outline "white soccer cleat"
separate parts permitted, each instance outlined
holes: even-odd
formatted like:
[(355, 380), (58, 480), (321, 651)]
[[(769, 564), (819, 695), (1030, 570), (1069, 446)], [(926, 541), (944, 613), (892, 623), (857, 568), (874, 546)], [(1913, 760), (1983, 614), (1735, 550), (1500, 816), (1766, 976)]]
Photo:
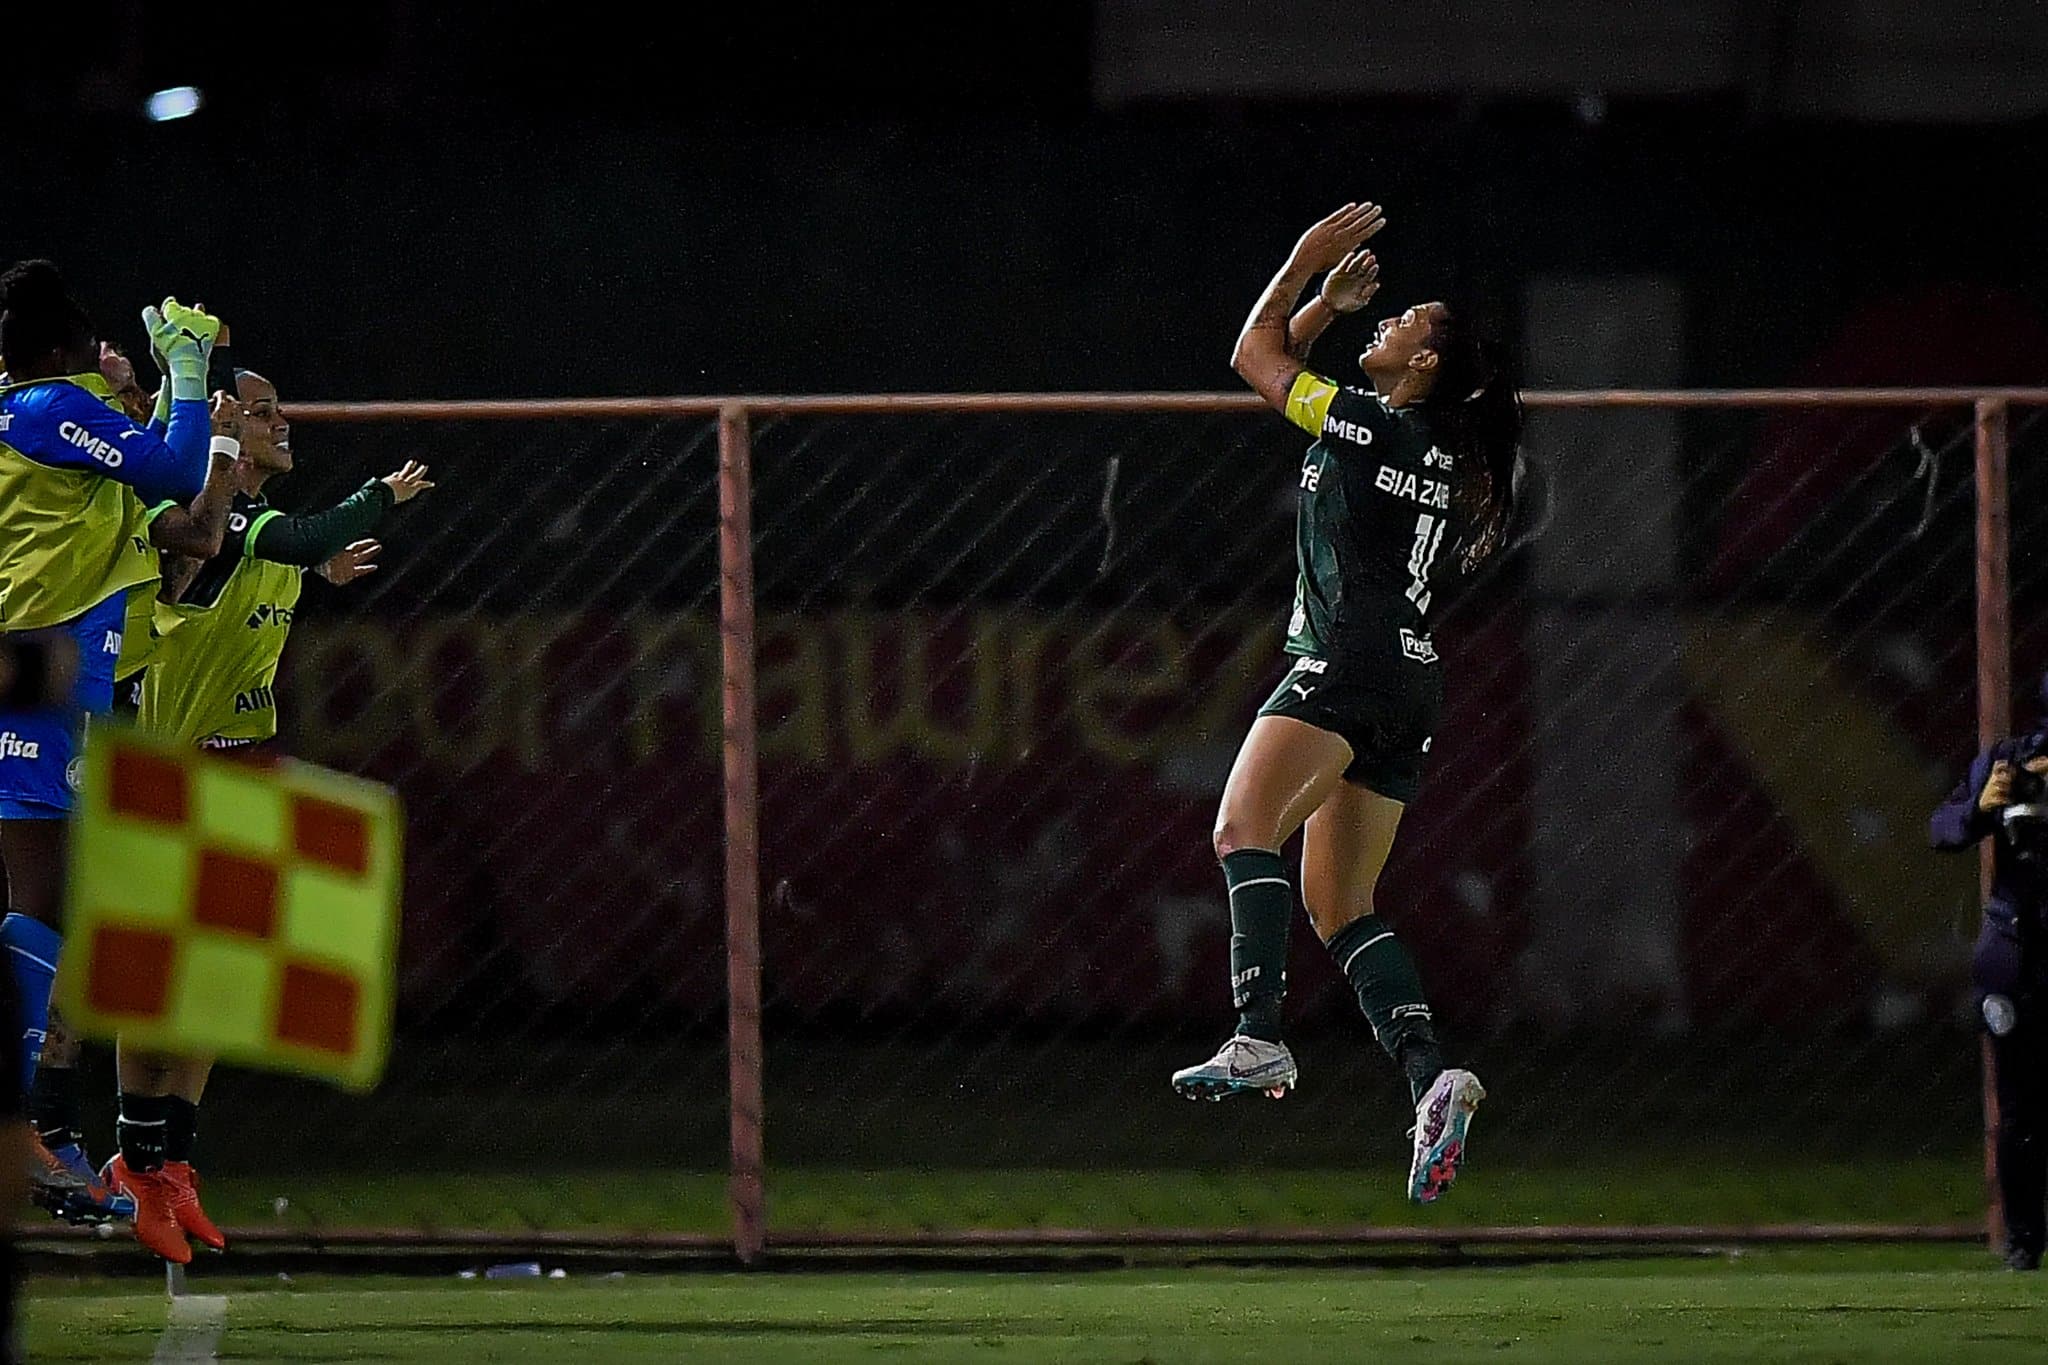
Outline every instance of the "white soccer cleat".
[(1472, 1115), (1486, 1093), (1474, 1073), (1460, 1069), (1443, 1071), (1417, 1105), (1408, 1193), (1411, 1201), (1430, 1204), (1442, 1196), (1454, 1181), (1464, 1155)]
[(1271, 1098), (1280, 1099), (1295, 1085), (1299, 1071), (1289, 1049), (1283, 1043), (1266, 1041), (1239, 1034), (1230, 1038), (1212, 1058), (1198, 1065), (1175, 1072), (1171, 1080), (1175, 1090), (1191, 1099), (1219, 1100), (1244, 1091), (1264, 1091)]

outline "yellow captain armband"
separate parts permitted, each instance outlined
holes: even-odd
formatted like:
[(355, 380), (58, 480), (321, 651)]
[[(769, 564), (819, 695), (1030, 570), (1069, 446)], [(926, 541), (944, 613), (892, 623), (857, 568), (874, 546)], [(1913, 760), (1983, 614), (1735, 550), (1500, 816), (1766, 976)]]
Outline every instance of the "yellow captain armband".
[(1330, 380), (1311, 371), (1303, 370), (1296, 378), (1289, 392), (1284, 412), (1288, 420), (1311, 435), (1320, 436), (1331, 403), (1338, 391), (1338, 386)]

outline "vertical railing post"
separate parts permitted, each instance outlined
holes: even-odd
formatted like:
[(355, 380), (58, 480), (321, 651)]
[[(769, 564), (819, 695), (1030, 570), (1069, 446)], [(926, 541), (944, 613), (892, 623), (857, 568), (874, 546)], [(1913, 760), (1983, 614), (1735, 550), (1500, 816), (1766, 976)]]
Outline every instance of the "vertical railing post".
[(723, 686), (722, 691), (730, 1132), (729, 1205), (735, 1254), (742, 1264), (754, 1265), (762, 1255), (765, 1233), (759, 840), (759, 805), (755, 663), (755, 611), (751, 522), (752, 486), (750, 440), (746, 409), (736, 404), (721, 409), (718, 420), (720, 612)]
[[(2011, 732), (2011, 639), (2009, 567), (2010, 533), (2007, 406), (2002, 400), (1979, 399), (1975, 406), (1976, 567), (1976, 614), (1979, 744), (1986, 748)], [(1987, 1036), (1981, 1044), (1985, 1136), (1984, 1159), (1987, 1190), (1987, 1238), (1995, 1250), (2002, 1234), (2002, 1212), (1997, 1175), (1996, 1135), (1999, 1115), (1991, 1047)], [(1994, 847), (1989, 839), (1980, 846), (1980, 898), (1988, 899), (1992, 883)]]

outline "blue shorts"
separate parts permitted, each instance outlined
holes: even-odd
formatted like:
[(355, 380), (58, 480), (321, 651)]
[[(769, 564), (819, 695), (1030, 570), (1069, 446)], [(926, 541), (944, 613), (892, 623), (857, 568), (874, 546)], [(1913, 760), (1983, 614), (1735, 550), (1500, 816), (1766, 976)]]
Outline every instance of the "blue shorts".
[(113, 673), (120, 653), (127, 594), (124, 590), (48, 633), (69, 636), (77, 650), (77, 674), (70, 704), (25, 711), (0, 711), (0, 819), (62, 819), (72, 808), (78, 776), (78, 756), (88, 715), (110, 712), (114, 693)]

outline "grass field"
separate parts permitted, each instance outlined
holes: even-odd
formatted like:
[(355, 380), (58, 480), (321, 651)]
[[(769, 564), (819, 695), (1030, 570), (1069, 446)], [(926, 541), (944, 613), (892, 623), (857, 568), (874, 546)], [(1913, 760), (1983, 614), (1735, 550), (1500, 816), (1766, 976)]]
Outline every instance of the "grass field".
[[(1775, 1154), (1673, 1150), (1658, 1156), (1614, 1155), (1600, 1165), (1477, 1159), (1451, 1199), (1425, 1209), (1406, 1203), (1402, 1167), (1395, 1159), (1351, 1169), (1062, 1169), (854, 1170), (773, 1166), (768, 1180), (771, 1227), (789, 1231), (895, 1231), (955, 1227), (1150, 1227), (1696, 1224), (1794, 1222), (1968, 1223), (1983, 1217), (1982, 1156), (1964, 1151), (1938, 1157), (1787, 1162)], [(716, 1233), (728, 1229), (724, 1173), (639, 1169), (486, 1174), (476, 1172), (365, 1176), (293, 1172), (251, 1175), (230, 1170), (209, 1178), (207, 1206), (223, 1224), (305, 1231), (342, 1227), (659, 1230)]]
[[(1982, 1249), (1818, 1250), (1549, 1263), (1507, 1262), (1393, 1270), (1321, 1264), (1252, 1269), (1162, 1267), (1098, 1272), (733, 1273), (498, 1283), (440, 1278), (193, 1279), (193, 1292), (225, 1296), (217, 1357), (245, 1361), (784, 1361), (1201, 1362), (1362, 1360), (1583, 1362), (1600, 1360), (2009, 1362), (2048, 1357), (2048, 1280), (2004, 1273)], [(27, 1308), (30, 1360), (119, 1362), (206, 1358), (204, 1338), (164, 1337), (168, 1305), (149, 1283), (38, 1281)]]

